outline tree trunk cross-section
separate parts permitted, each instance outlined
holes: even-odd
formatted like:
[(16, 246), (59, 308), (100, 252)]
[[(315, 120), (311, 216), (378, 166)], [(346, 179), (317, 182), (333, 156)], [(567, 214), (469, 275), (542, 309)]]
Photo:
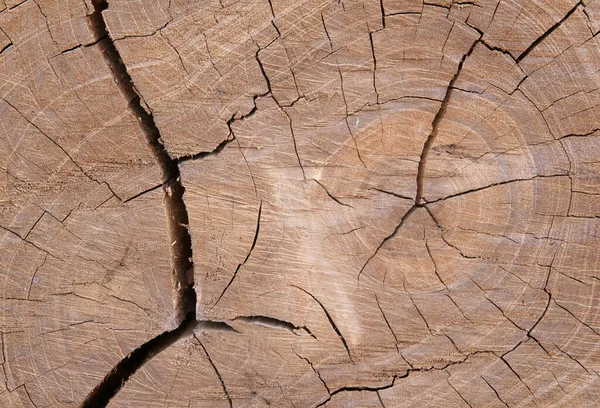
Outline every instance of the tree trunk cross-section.
[(600, 398), (600, 41), (600, 0), (236, 0), (0, 0), (0, 276), (2, 280), (0, 334), (0, 407), (423, 407), (592, 407)]

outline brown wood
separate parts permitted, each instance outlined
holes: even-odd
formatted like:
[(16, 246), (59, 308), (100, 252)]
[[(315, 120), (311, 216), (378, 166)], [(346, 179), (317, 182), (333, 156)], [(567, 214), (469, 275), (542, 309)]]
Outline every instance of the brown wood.
[(600, 2), (596, 0), (430, 0), (297, 1), (285, 0), (211, 1), (155, 0), (0, 0), (0, 165), (4, 175), (0, 195), (1, 358), (0, 407), (93, 406), (130, 407), (395, 407), (594, 406), (600, 397), (600, 255)]

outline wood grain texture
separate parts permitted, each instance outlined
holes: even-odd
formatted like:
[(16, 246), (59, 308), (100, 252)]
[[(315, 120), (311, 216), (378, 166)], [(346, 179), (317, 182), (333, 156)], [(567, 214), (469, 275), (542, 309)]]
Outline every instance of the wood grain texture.
[[(110, 401), (110, 407), (394, 407), (595, 406), (600, 394), (600, 298), (597, 291), (600, 278), (600, 43), (600, 3), (596, 0), (445, 0), (243, 1), (126, 0), (94, 1), (0, 0), (0, 133), (1, 137), (0, 256), (2, 287), (0, 406), (78, 406), (134, 350), (153, 348)], [(147, 346), (181, 323), (194, 326), (161, 346)], [(195, 285), (195, 316), (189, 313), (185, 285)]]

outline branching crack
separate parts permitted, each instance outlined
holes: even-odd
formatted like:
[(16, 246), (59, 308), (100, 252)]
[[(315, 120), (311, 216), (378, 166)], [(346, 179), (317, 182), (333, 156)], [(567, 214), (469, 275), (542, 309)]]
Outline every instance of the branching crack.
[[(324, 401), (314, 407), (319, 407), (323, 406), (330, 401), (333, 396), (340, 393), (344, 392), (361, 391), (367, 391), (376, 392), (391, 388), (393, 387), (397, 378), (401, 378), (403, 377), (394, 376), (389, 384), (387, 384), (380, 386), (375, 386), (371, 387), (365, 386), (350, 386), (342, 387), (330, 392), (330, 397)], [(404, 377), (408, 375), (407, 373)]]
[[(547, 296), (547, 302), (543, 311), (540, 316), (537, 320), (526, 332), (527, 339), (531, 339), (537, 343), (540, 347), (547, 354), (549, 354), (548, 351), (538, 340), (532, 333), (545, 316), (549, 309), (550, 305), (553, 300), (551, 292), (548, 288), (549, 279), (553, 269), (552, 267), (556, 254), (552, 260), (549, 267), (548, 272), (543, 290)], [(502, 359), (515, 350), (522, 344), (527, 340), (522, 340), (517, 343), (514, 347), (504, 353), (499, 357)], [(474, 281), (473, 281), (476, 285), (478, 284)]]
[[(196, 325), (196, 293), (194, 287), (194, 277), (191, 239), (188, 229), (188, 213), (183, 199), (184, 189), (180, 179), (180, 173), (177, 160), (171, 158), (164, 145), (152, 114), (145, 110), (140, 96), (136, 91), (132, 80), (113, 41), (109, 35), (102, 13), (108, 6), (107, 0), (93, 0), (94, 10), (88, 21), (104, 57), (119, 88), (128, 103), (128, 107), (138, 120), (151, 150), (161, 169), (163, 181), (164, 201), (170, 245), (172, 272), (174, 288), (174, 303), (175, 317), (178, 327), (174, 330), (163, 332), (133, 351), (118, 363), (90, 393), (82, 403), (80, 407), (94, 407), (105, 406), (129, 378), (133, 374), (152, 357), (178, 340)], [(151, 191), (157, 186), (139, 194)]]
[(360, 270), (357, 279), (360, 282), (361, 275), (367, 266), (373, 258), (377, 255), (380, 250), (385, 244), (387, 242), (391, 239), (396, 236), (397, 233), (404, 223), (410, 214), (418, 208), (417, 205), (413, 205), (404, 215), (401, 220), (400, 223), (396, 225), (395, 229), (389, 235), (385, 237), (376, 249), (373, 254), (369, 257)]
[[(464, 363), (472, 356), (484, 353), (492, 353), (489, 351), (475, 351), (464, 356), (459, 360), (449, 362), (443, 366), (439, 367), (432, 366), (426, 367), (414, 367), (409, 368), (402, 374), (395, 374), (391, 379), (390, 383), (379, 386), (348, 386), (342, 387), (330, 392), (330, 397), (316, 406), (318, 407), (326, 404), (335, 395), (342, 392), (363, 391), (379, 393), (377, 392), (394, 387), (396, 380), (408, 378), (413, 372), (443, 371), (450, 367)], [(380, 398), (381, 403), (383, 407), (383, 403)]]
[(191, 240), (188, 229), (188, 216), (183, 197), (185, 189), (180, 181), (180, 173), (177, 161), (171, 158), (162, 142), (161, 135), (155, 123), (152, 113), (147, 112), (144, 108), (140, 97), (113, 41), (109, 35), (102, 13), (108, 7), (107, 0), (93, 0), (95, 12), (88, 18), (96, 39), (102, 39), (99, 43), (100, 47), (121, 92), (128, 102), (129, 109), (138, 119), (149, 146), (161, 169), (163, 179), (164, 203), (167, 216), (168, 233), (171, 251), (171, 259), (174, 288), (175, 292), (174, 301), (177, 323), (183, 321), (188, 314), (195, 313), (196, 301), (196, 293), (194, 289), (194, 279)]
[[(164, 189), (164, 203), (166, 211), (175, 290), (174, 303), (178, 325), (174, 330), (166, 331), (143, 344), (121, 360), (90, 393), (82, 403), (81, 407), (105, 406), (131, 376), (151, 358), (188, 334), (197, 326), (229, 331), (237, 331), (226, 322), (196, 321), (196, 293), (194, 289), (194, 270), (188, 213), (183, 198), (185, 190), (182, 184), (179, 164), (186, 161), (201, 159), (218, 154), (235, 139), (231, 126), (234, 121), (246, 119), (257, 111), (256, 103), (249, 113), (239, 116), (233, 115), (227, 123), (230, 133), (214, 150), (172, 159), (165, 147), (152, 113), (147, 111), (121, 58), (113, 40), (109, 35), (102, 13), (108, 6), (107, 0), (92, 0), (95, 11), (88, 18), (94, 33), (95, 41), (100, 47), (120, 90), (127, 101), (130, 110), (136, 117), (162, 172), (162, 184), (154, 186), (124, 201), (128, 202), (160, 187)], [(413, 204), (403, 216), (392, 232), (383, 239), (372, 255), (368, 258), (358, 274), (358, 282), (363, 271), (384, 245), (395, 236), (411, 214), (421, 206), (433, 217), (426, 205), (498, 185), (550, 176), (535, 176), (529, 179), (512, 180), (470, 190), (428, 202), (423, 195), (426, 162), (432, 146), (438, 134), (440, 123), (444, 117), (456, 82), (462, 70), (464, 63), (479, 42), (494, 50), (506, 52), (500, 49), (491, 48), (480, 38), (471, 45), (458, 64), (457, 70), (449, 83), (439, 109), (433, 119), (431, 131), (423, 146), (417, 172), (417, 189)], [(309, 360), (297, 354), (298, 357), (308, 362), (329, 393), (329, 398), (316, 406), (323, 406), (335, 395), (342, 392), (361, 391), (375, 391), (383, 407), (379, 391), (393, 387), (397, 379), (404, 378), (414, 371), (428, 371), (440, 368), (409, 368), (404, 375), (394, 375), (387, 384), (372, 387), (348, 386), (331, 391)], [(234, 317), (234, 321), (286, 330), (297, 335), (299, 331), (304, 331), (316, 339), (306, 326), (297, 326), (290, 322), (267, 316), (252, 315)], [(259, 236), (262, 208), (262, 199), (259, 205), (254, 238), (244, 260), (239, 264), (214, 305), (218, 304), (252, 254)], [(318, 298), (299, 286), (292, 285), (312, 298), (322, 309), (331, 327), (339, 338), (351, 362), (354, 362), (345, 338), (328, 311)], [(582, 4), (580, 0), (564, 17), (533, 42), (515, 61), (520, 62), (571, 15)], [(194, 333), (193, 337), (197, 340), (220, 383), (231, 408), (233, 403), (223, 378), (200, 339)], [(546, 282), (544, 289), (548, 296), (548, 302), (541, 316), (525, 334), (537, 342), (531, 333), (547, 313), (551, 300), (597, 334), (594, 330), (553, 299)], [(267, 91), (252, 98), (255, 103), (257, 98), (272, 94), (270, 81), (259, 57), (260, 47), (256, 53), (256, 60), (267, 85)], [(288, 119), (296, 156), (304, 177), (304, 169), (299, 156), (291, 116), (277, 103)], [(376, 74), (377, 64), (371, 31), (369, 35), (373, 60), (373, 86), (379, 102), (376, 85)], [(342, 72), (338, 67), (342, 96), (346, 105), (346, 122), (350, 135), (355, 139), (348, 122), (348, 108), (345, 95)], [(393, 337), (398, 351), (398, 340), (375, 294), (377, 305)], [(435, 273), (442, 284), (446, 285), (438, 273), (436, 264), (427, 242), (424, 243), (434, 266)], [(332, 196), (323, 184), (313, 178), (337, 204), (354, 208)], [(49, 139), (58, 146), (79, 169), (92, 180), (64, 149), (42, 132)], [(425, 318), (411, 297), (413, 305), (431, 334), (431, 329)], [(385, 12), (382, 0), (380, 0), (382, 25), (385, 29)], [(495, 393), (499, 400), (508, 406), (488, 381), (481, 377)], [(521, 328), (505, 315), (501, 308), (488, 299), (503, 315), (517, 327)], [(406, 199), (413, 199), (378, 189), (374, 190)], [(510, 351), (500, 357), (509, 368), (521, 379), (504, 358)], [(275, 25), (273, 8), (269, 0), (273, 18), (271, 22), (280, 36), (279, 30)], [(326, 34), (331, 43), (322, 14), (321, 16)], [(0, 53), (12, 46), (12, 41), (2, 49)], [(463, 360), (451, 363), (441, 369), (466, 360), (468, 356)], [(41, 132), (39, 128), (22, 115), (27, 121)], [(362, 160), (355, 142), (358, 159)], [(459, 4), (477, 4), (470, 2), (464, 2)], [(134, 303), (128, 300), (117, 298), (122, 301)], [(32, 284), (37, 269), (31, 279)], [(31, 289), (30, 283), (27, 298)]]
[[(61, 262), (65, 262), (64, 260), (48, 251), (42, 247), (27, 239), (27, 236), (23, 237), (21, 235), (14, 231), (9, 228), (0, 225), (0, 229), (1, 229), (17, 237), (22, 240), (22, 241), (27, 243), (38, 250), (52, 257), (52, 258), (60, 260)], [(46, 213), (44, 210), (44, 214)]]

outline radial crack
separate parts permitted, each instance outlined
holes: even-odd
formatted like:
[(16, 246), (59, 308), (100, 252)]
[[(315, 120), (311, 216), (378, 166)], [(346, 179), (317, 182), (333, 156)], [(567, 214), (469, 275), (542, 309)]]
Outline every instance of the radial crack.
[(300, 287), (295, 285), (290, 285), (300, 290), (311, 297), (312, 299), (316, 301), (321, 308), (325, 314), (332, 328), (335, 332), (341, 341), (348, 356), (353, 363), (353, 360), (349, 348), (345, 339), (341, 332), (335, 323), (333, 319), (327, 310), (321, 302), (313, 295), (311, 293)]
[(357, 279), (360, 282), (361, 273), (362, 274), (366, 267), (370, 262), (378, 253), (381, 248), (385, 245), (385, 243), (394, 237), (402, 226), (410, 214), (416, 210), (417, 206), (418, 205), (414, 205), (405, 213), (400, 222), (390, 234), (384, 238), (380, 244), (376, 249), (373, 254), (369, 257), (360, 270)]
[(499, 401), (505, 405), (507, 408), (510, 406), (504, 401), (503, 401), (498, 392), (484, 377), (480, 375), (480, 379), (481, 377), (483, 380), (494, 393)]
[(217, 300), (214, 304), (213, 307), (217, 305), (233, 282), (237, 276), (238, 273), (242, 266), (247, 262), (251, 255), (255, 247), (259, 235), (260, 227), (260, 222), (262, 210), (262, 201), (261, 199), (259, 206), (256, 226), (254, 238), (250, 248), (244, 260), (240, 263), (239, 263), (230, 280), (219, 296)]
[(582, 3), (582, 1), (580, 0), (574, 6), (562, 19), (557, 22), (547, 30), (539, 37), (529, 45), (527, 49), (522, 52), (515, 60), (518, 63), (528, 56), (530, 52), (536, 48), (540, 43), (552, 33), (567, 19), (571, 16)]
[(417, 306), (412, 296), (409, 297), (415, 309), (425, 324), (430, 334), (434, 334), (433, 333), (427, 321), (424, 316), (420, 310)]
[(317, 370), (309, 359), (305, 357), (303, 357), (297, 353), (295, 353), (299, 358), (306, 361), (310, 366), (313, 372), (317, 375), (324, 387), (327, 391), (331, 395), (331, 391), (318, 370)]
[(194, 337), (197, 341), (201, 347), (206, 357), (217, 377), (222, 387), (224, 393), (228, 401), (229, 405), (230, 408), (233, 408), (232, 400), (227, 389), (224, 381), (221, 375), (216, 366), (212, 360), (207, 350), (203, 344), (195, 334), (194, 333)]
[[(376, 97), (376, 104), (380, 103), (379, 102), (379, 94), (377, 88), (376, 81), (377, 63), (374, 46), (373, 37), (373, 32), (369, 32), (369, 38), (372, 57), (373, 62), (373, 66), (372, 79), (373, 87)], [(383, 13), (382, 14), (382, 24), (385, 29), (385, 25)]]
[(354, 208), (353, 206), (344, 203), (330, 193), (329, 191), (322, 183), (315, 179), (311, 179), (314, 181), (321, 187), (323, 188), (323, 189), (329, 197), (330, 198), (338, 204), (344, 206), (352, 208)]
[(297, 159), (300, 168), (302, 172), (303, 178), (304, 179), (306, 179), (306, 176), (304, 168), (301, 160), (299, 154), (298, 150), (297, 143), (293, 127), (292, 119), (290, 115), (282, 108), (281, 107), (281, 111), (287, 116), (289, 124), (290, 133), (292, 138), (295, 155)]
[(187, 161), (203, 159), (210, 156), (215, 156), (222, 152), (229, 143), (233, 142), (235, 139), (232, 132), (229, 137), (223, 140), (211, 151), (204, 151), (191, 155), (182, 156), (177, 158), (177, 162), (180, 163)]
[(162, 184), (158, 184), (143, 191), (135, 195), (124, 200), (123, 199), (123, 203), (126, 203), (133, 200), (138, 198), (141, 196), (154, 191), (162, 187), (163, 186)]
[(376, 294), (374, 294), (377, 306), (387, 326), (395, 341), (395, 347), (398, 353), (400, 353), (400, 351), (398, 345), (398, 339), (387, 318), (380, 305), (378, 298)]
[(468, 194), (485, 190), (498, 186), (500, 186), (517, 182), (530, 181), (540, 178), (562, 177), (566, 177), (568, 175), (560, 174), (554, 174), (550, 175), (537, 175), (527, 178), (522, 178), (503, 181), (494, 183), (480, 187), (478, 187), (467, 190), (453, 194), (433, 200), (425, 202), (422, 206), (427, 208), (427, 204), (431, 204), (461, 196)]
[(102, 13), (108, 7), (107, 0), (93, 0), (94, 10), (88, 20), (106, 62), (120, 91), (128, 102), (128, 107), (140, 123), (140, 127), (155, 158), (161, 169), (163, 181), (164, 199), (172, 269), (172, 276), (175, 292), (173, 301), (177, 328), (162, 333), (140, 346), (119, 362), (90, 393), (82, 403), (80, 407), (96, 407), (105, 406), (131, 376), (152, 357), (177, 341), (196, 325), (195, 311), (196, 305), (196, 293), (194, 289), (194, 283), (191, 239), (188, 229), (188, 214), (183, 200), (184, 188), (180, 180), (180, 174), (177, 161), (171, 158), (162, 142), (161, 136), (152, 115), (144, 109), (140, 95), (136, 91), (131, 78), (112, 39), (110, 37)]
[(438, 133), (439, 129), (439, 125), (446, 112), (447, 107), (454, 88), (454, 85), (462, 70), (465, 61), (472, 53), (479, 41), (474, 41), (470, 48), (460, 61), (456, 72), (450, 81), (440, 107), (433, 120), (431, 132), (425, 142), (423, 148), (420, 158), (417, 175), (417, 190), (415, 200), (418, 206), (422, 204), (423, 196), (423, 188), (425, 173), (425, 168), (429, 152)]
[(535, 395), (529, 386), (525, 383), (521, 377), (513, 368), (509, 363), (504, 357), (500, 357), (500, 360), (504, 362), (505, 364), (510, 370), (519, 380), (527, 389), (529, 392), (533, 397), (535, 400)]

